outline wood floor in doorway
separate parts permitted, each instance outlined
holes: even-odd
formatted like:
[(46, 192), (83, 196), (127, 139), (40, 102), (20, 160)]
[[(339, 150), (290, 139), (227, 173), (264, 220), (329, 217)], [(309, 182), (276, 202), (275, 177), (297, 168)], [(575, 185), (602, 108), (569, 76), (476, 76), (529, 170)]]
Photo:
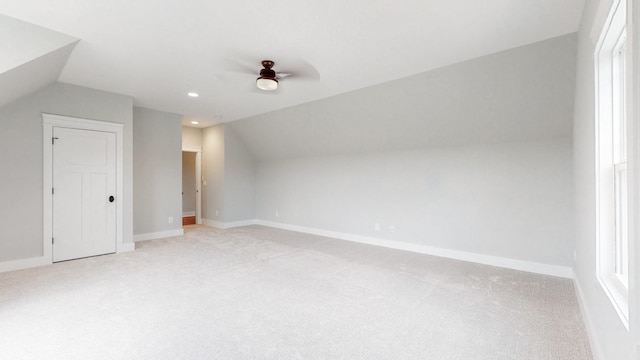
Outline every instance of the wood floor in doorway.
[(183, 226), (188, 225), (192, 225), (196, 224), (196, 217), (194, 216), (187, 216), (182, 218), (182, 224)]

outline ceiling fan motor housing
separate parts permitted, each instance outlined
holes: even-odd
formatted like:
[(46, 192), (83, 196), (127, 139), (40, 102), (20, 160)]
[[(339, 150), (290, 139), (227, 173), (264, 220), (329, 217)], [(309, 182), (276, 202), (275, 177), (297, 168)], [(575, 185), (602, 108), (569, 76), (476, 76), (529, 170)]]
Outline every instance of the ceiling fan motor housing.
[(274, 62), (270, 60), (266, 60), (262, 61), (263, 68), (260, 72), (260, 76), (264, 78), (271, 78), (275, 79), (276, 75), (276, 72), (271, 68), (274, 66)]
[(256, 82), (259, 89), (264, 90), (272, 91), (277, 89), (278, 85), (278, 81), (276, 78), (276, 72), (271, 68), (274, 66), (274, 62), (269, 60), (263, 60), (262, 64), (264, 68), (260, 72), (260, 76)]

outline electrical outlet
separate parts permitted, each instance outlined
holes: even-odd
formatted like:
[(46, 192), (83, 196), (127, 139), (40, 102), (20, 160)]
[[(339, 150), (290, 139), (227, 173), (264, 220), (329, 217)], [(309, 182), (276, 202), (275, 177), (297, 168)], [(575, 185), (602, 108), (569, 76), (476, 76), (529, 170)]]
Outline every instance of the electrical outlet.
[(219, 211), (217, 210), (216, 209), (215, 214), (216, 217), (219, 216)]
[(173, 223), (173, 217), (168, 217), (168, 223), (171, 224)]
[(375, 223), (377, 224), (374, 224), (374, 229), (377, 233), (378, 232), (381, 230), (381, 227), (379, 223)]
[(279, 211), (275, 211), (275, 217), (279, 217)]
[(389, 228), (389, 232), (391, 233), (394, 233), (395, 231), (395, 226), (391, 225)]

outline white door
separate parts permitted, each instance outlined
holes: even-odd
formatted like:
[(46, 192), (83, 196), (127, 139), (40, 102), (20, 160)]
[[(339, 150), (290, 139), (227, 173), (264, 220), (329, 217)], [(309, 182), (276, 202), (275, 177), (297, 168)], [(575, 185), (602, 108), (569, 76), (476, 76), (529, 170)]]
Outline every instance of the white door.
[(57, 127), (53, 127), (53, 262), (111, 253), (115, 253), (116, 249), (116, 137), (116, 133)]

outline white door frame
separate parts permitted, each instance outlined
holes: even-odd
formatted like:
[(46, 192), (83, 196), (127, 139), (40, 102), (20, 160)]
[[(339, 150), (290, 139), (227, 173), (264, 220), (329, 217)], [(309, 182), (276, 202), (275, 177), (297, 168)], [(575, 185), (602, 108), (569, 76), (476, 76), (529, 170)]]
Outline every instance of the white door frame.
[(201, 174), (201, 154), (202, 150), (201, 147), (193, 147), (183, 146), (182, 149), (183, 152), (196, 152), (196, 161), (195, 159), (196, 167), (196, 192), (197, 190), (196, 197), (196, 224), (202, 224), (201, 213), (201, 193), (202, 195), (201, 187), (202, 183)]
[(53, 196), (52, 192), (53, 184), (53, 154), (52, 150), (53, 132), (53, 127), (60, 127), (98, 131), (111, 132), (116, 134), (116, 252), (131, 251), (130, 246), (124, 246), (123, 219), (124, 200), (123, 191), (123, 124), (84, 119), (43, 113), (43, 228), (43, 258), (52, 263), (53, 257), (53, 249), (52, 245), (53, 231)]

